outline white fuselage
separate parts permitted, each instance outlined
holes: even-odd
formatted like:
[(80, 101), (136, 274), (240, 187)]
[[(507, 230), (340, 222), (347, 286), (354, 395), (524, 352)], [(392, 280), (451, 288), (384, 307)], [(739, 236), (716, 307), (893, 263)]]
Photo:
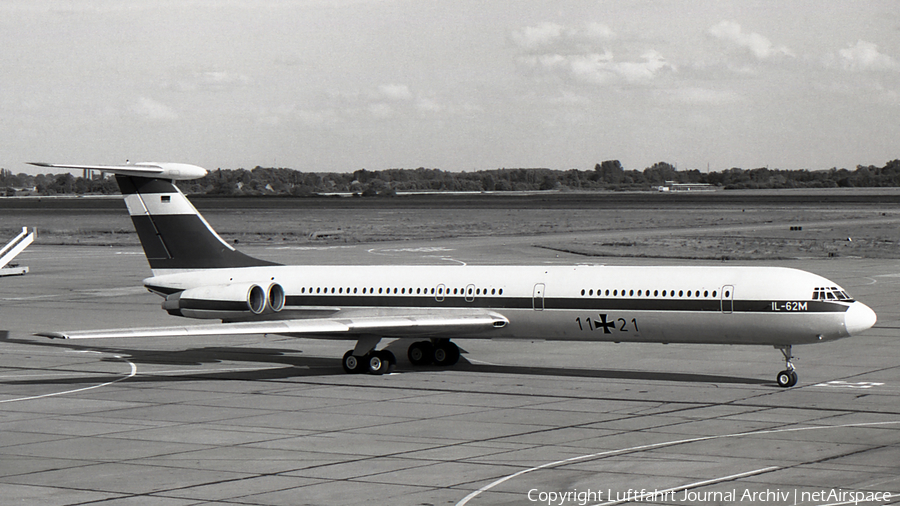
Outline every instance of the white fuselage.
[[(800, 270), (776, 267), (520, 266), (267, 266), (175, 272), (146, 279), (144, 283), (150, 290), (163, 294), (199, 287), (254, 283), (264, 286), (277, 282), (285, 291), (285, 306), (278, 314), (237, 315), (214, 311), (184, 311), (184, 316), (240, 321), (258, 319), (351, 318), (357, 315), (434, 314), (481, 310), (500, 314), (508, 320), (508, 325), (450, 338), (509, 338), (584, 341), (790, 345), (820, 342), (846, 337), (874, 325), (874, 313), (861, 303), (832, 294), (843, 293), (836, 284), (820, 276)], [(344, 339), (358, 336), (324, 336)]]

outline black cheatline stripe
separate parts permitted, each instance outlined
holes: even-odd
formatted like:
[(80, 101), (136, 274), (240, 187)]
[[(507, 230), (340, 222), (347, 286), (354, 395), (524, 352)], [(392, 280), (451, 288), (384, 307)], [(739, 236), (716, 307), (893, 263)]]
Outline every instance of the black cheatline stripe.
[[(460, 296), (446, 296), (439, 302), (433, 296), (337, 295), (290, 295), (286, 297), (285, 307), (317, 306), (349, 308), (356, 307), (392, 307), (447, 308), (513, 309), (532, 309), (535, 299), (531, 297), (477, 297), (471, 302)], [(556, 298), (544, 297), (544, 309), (553, 310), (578, 310), (601, 311), (618, 310), (647, 311), (722, 312), (719, 299), (699, 300), (629, 299), (602, 299)], [(806, 310), (787, 311), (783, 309), (773, 310), (773, 302), (777, 308), (783, 308), (785, 304), (793, 304), (798, 301), (754, 301), (734, 300), (732, 312), (741, 313), (819, 313), (846, 312), (848, 307), (842, 304), (817, 301), (800, 301), (807, 306)]]

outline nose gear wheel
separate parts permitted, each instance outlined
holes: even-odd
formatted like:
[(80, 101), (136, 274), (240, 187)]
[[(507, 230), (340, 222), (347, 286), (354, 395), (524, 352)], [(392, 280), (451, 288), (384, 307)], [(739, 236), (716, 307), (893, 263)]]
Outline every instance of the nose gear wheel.
[(791, 345), (786, 345), (782, 346), (774, 346), (781, 351), (784, 356), (786, 366), (785, 370), (778, 373), (776, 380), (780, 387), (787, 388), (794, 386), (798, 380), (798, 376), (792, 363), (793, 358)]

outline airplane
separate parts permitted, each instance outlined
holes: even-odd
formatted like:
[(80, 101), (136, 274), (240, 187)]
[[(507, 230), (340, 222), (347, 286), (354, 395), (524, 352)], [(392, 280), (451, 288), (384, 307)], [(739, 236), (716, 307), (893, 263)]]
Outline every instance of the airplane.
[(461, 350), (451, 339), (500, 339), (602, 342), (684, 343), (774, 346), (782, 352), (786, 368), (775, 376), (779, 387), (793, 387), (799, 379), (792, 361), (792, 346), (830, 341), (859, 334), (876, 324), (876, 313), (827, 278), (800, 269), (756, 266), (566, 266), (388, 265), (370, 266), (284, 265), (246, 255), (224, 241), (176, 186), (175, 181), (203, 177), (208, 171), (193, 164), (147, 162), (122, 165), (75, 165), (31, 163), (40, 167), (99, 170), (115, 175), (153, 275), (142, 282), (149, 291), (163, 297), (162, 306), (170, 315), (221, 322), (179, 326), (37, 333), (44, 337), (72, 339), (260, 334), (357, 341), (340, 362), (347, 373), (385, 374), (397, 363), (393, 353), (377, 348), (382, 339), (419, 338), (408, 347), (407, 356), (412, 365), (452, 366), (458, 362)]

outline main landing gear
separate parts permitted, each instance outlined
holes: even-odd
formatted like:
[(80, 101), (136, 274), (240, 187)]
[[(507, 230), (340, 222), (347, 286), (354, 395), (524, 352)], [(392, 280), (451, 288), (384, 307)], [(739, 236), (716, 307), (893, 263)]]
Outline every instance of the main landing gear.
[[(387, 350), (374, 350), (381, 338), (368, 337), (359, 339), (355, 348), (346, 352), (342, 359), (342, 366), (345, 372), (353, 374), (362, 373), (381, 375), (388, 373), (396, 364), (396, 359), (393, 353)], [(415, 342), (409, 346), (407, 355), (411, 363), (416, 366), (428, 365), (432, 364), (443, 367), (455, 365), (460, 359), (460, 348), (448, 339), (432, 339), (432, 340)]]
[(382, 375), (388, 372), (396, 363), (396, 358), (389, 350), (375, 350), (375, 348), (380, 341), (381, 337), (365, 336), (359, 339), (355, 348), (346, 352), (342, 359), (342, 366), (345, 372), (353, 374), (358, 373), (367, 373), (377, 375)]
[(457, 345), (448, 339), (434, 339), (430, 341), (421, 341), (415, 342), (408, 347), (408, 357), (411, 363), (417, 366), (433, 364), (440, 366), (451, 366), (456, 364), (460, 357), (460, 351)]
[(776, 345), (775, 347), (781, 351), (784, 356), (786, 365), (786, 370), (780, 372), (777, 376), (777, 382), (780, 387), (787, 388), (796, 385), (798, 380), (798, 376), (791, 361), (793, 357), (792, 354), (792, 349), (791, 345)]
[(342, 365), (345, 372), (353, 374), (367, 372), (374, 375), (382, 375), (388, 372), (396, 363), (396, 358), (390, 351), (386, 350), (372, 351), (360, 357), (354, 355), (354, 350), (347, 351), (342, 360)]

